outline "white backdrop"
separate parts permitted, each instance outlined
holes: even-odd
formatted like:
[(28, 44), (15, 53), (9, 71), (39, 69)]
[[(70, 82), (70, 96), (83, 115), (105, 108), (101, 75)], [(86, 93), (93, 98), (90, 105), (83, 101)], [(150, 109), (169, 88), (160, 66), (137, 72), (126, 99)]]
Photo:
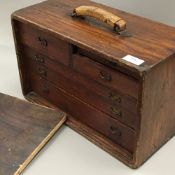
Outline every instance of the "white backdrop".
[(175, 26), (175, 11), (174, 9), (175, 5), (175, 1), (173, 0), (93, 0), (96, 2), (102, 3), (109, 6), (135, 14), (141, 16), (154, 20), (170, 25)]
[[(139, 170), (132, 170), (127, 167), (88, 141), (67, 127), (64, 126), (56, 135), (52, 140), (41, 152), (30, 165), (23, 174), (26, 175), (75, 175), (73, 174), (80, 175), (166, 175), (164, 174), (175, 175), (175, 168), (174, 164), (175, 160), (175, 139), (173, 139), (162, 148), (145, 164)], [(1, 24), (0, 31), (0, 92), (6, 93), (21, 98), (23, 98), (21, 91), (19, 79), (15, 52), (10, 21), (10, 14), (14, 11), (21, 8), (42, 1), (40, 0), (1, 0), (0, 5), (0, 20)], [(147, 0), (143, 1), (139, 0), (96, 0), (94, 1), (99, 2), (130, 12), (171, 25), (175, 25), (175, 0)]]

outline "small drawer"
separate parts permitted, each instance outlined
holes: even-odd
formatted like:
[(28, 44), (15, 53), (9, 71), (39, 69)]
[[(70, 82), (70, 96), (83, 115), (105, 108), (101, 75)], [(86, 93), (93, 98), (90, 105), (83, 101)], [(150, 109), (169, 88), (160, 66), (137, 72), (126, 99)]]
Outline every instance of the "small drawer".
[[(126, 97), (121, 94), (116, 93), (105, 90), (106, 89), (103, 90), (103, 86), (96, 85), (95, 83), (90, 81), (88, 82), (84, 82), (83, 78), (85, 77), (79, 75), (79, 73), (75, 72), (72, 70), (67, 68), (60, 64), (56, 64), (47, 58), (42, 55), (38, 55), (39, 58), (43, 58), (42, 61), (37, 62), (39, 61), (35, 57), (27, 58), (26, 61), (29, 70), (33, 72), (39, 76), (53, 83), (54, 85), (63, 89), (72, 95), (90, 105), (107, 114), (111, 117), (123, 123), (132, 128), (137, 130), (139, 122), (138, 116), (137, 113), (137, 101), (132, 100), (132, 98)], [(100, 91), (104, 91), (106, 94), (106, 99), (104, 95), (102, 95), (98, 94), (94, 89), (95, 89), (99, 88), (98, 92)], [(32, 51), (30, 51), (31, 55), (37, 55)], [(87, 86), (88, 83), (91, 86)], [(29, 49), (24, 49), (27, 50)], [(29, 56), (28, 54), (27, 57)]]
[[(19, 36), (21, 43), (22, 43), (36, 50), (37, 52), (42, 53), (46, 55), (51, 57), (54, 60), (63, 64), (68, 65), (69, 63), (69, 47), (68, 43), (45, 32), (41, 30), (35, 28), (29, 25), (20, 23), (18, 26), (19, 28), (19, 32), (20, 38)], [(42, 59), (38, 58), (35, 58), (39, 61), (42, 61)], [(37, 55), (35, 56), (37, 57)]]
[(31, 86), (32, 84), (31, 90), (48, 100), (61, 109), (77, 119), (95, 130), (105, 136), (109, 139), (118, 144), (126, 149), (131, 152), (133, 153), (136, 142), (136, 133), (135, 131), (111, 118), (107, 115), (90, 106), (74, 97), (66, 92), (60, 88), (56, 88), (54, 85), (43, 79), (38, 77), (36, 74), (31, 73), (30, 75), (30, 79), (32, 83)]
[(86, 76), (88, 78), (93, 79), (93, 80), (102, 84), (110, 88), (115, 89), (123, 93), (138, 99), (139, 85), (139, 84), (137, 80), (122, 73), (116, 70), (114, 70), (110, 68), (88, 58), (89, 57), (82, 56), (78, 54), (73, 54), (73, 60), (74, 64), (73, 66), (74, 70), (75, 70)]
[(138, 121), (139, 123), (137, 112), (131, 109), (127, 109), (123, 108), (120, 104), (116, 105), (113, 104), (109, 102), (102, 97), (99, 96), (92, 91), (81, 85), (81, 83), (72, 81), (72, 80), (65, 77), (64, 78), (64, 74), (60, 74), (40, 65), (34, 65), (30, 64), (30, 70), (35, 73), (39, 76), (49, 81), (55, 85), (55, 86), (63, 89), (67, 92), (79, 99), (103, 112), (107, 114), (111, 117), (121, 122), (134, 129), (138, 129)]

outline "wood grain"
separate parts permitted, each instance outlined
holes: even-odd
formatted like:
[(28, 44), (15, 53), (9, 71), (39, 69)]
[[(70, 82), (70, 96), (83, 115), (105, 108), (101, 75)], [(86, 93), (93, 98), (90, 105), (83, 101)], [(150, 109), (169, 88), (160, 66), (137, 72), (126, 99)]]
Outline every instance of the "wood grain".
[[(88, 1), (76, 0), (50, 0), (15, 12), (12, 16), (12, 21), (22, 87), (24, 95), (31, 101), (35, 101), (43, 104), (47, 106), (49, 102), (69, 113), (70, 121), (68, 125), (111, 154), (132, 168), (137, 168), (141, 165), (157, 150), (168, 140), (175, 135), (175, 130), (174, 90), (175, 86), (174, 69), (175, 64), (174, 60), (175, 54), (175, 28), (102, 5)], [(130, 37), (122, 37), (118, 35), (107, 26), (100, 22), (88, 17), (84, 18), (71, 18), (72, 10), (83, 4), (83, 5), (97, 6), (117, 15), (126, 20), (127, 24), (127, 30), (133, 35)], [(109, 113), (108, 106), (116, 107), (123, 111), (127, 111), (133, 114), (124, 114), (123, 119), (115, 119)], [(122, 59), (125, 55), (133, 55), (145, 61), (142, 65), (137, 66)], [(113, 103), (109, 96), (111, 92), (121, 98), (122, 104)], [(120, 135), (119, 129), (123, 134), (123, 138), (119, 137)], [(38, 59), (33, 60), (36, 52)], [(100, 70), (101, 79), (97, 76)], [(38, 43), (37, 36), (41, 36)], [(43, 98), (38, 99), (38, 95)], [(114, 110), (118, 114), (118, 111)]]
[(111, 69), (99, 63), (92, 60), (87, 57), (82, 56), (77, 54), (75, 54), (72, 56), (74, 60), (73, 69), (96, 81), (106, 86), (106, 87), (115, 89), (136, 99), (138, 99), (138, 94), (139, 84), (137, 80), (126, 75), (120, 72), (114, 71)]
[(66, 65), (70, 64), (69, 63), (69, 48), (68, 43), (62, 40), (60, 40), (49, 34), (47, 34), (41, 30), (35, 29), (30, 26), (22, 24), (23, 23), (18, 23), (15, 25), (19, 25), (20, 33), (20, 41), (25, 44), (47, 55), (52, 57), (52, 59), (60, 62)]
[(174, 92), (175, 86), (174, 68), (175, 66), (175, 55), (173, 55), (165, 62), (161, 64), (146, 74), (143, 82), (142, 103), (141, 101), (142, 106), (141, 111), (141, 129), (139, 135), (139, 141), (137, 147), (136, 157), (135, 158), (137, 166), (139, 166), (164, 144), (175, 135), (175, 130), (175, 90)]
[[(133, 155), (125, 149), (124, 149), (118, 145), (114, 144), (115, 143), (111, 141), (98, 132), (97, 132), (91, 128), (81, 122), (77, 120), (73, 117), (69, 115), (68, 114), (68, 119), (66, 120), (66, 124), (75, 131), (77, 132), (86, 138), (93, 143), (100, 147), (101, 148), (102, 146), (104, 150), (109, 153), (116, 158), (133, 168)], [(31, 92), (25, 96), (26, 99), (33, 102), (33, 103), (40, 104), (53, 108), (58, 108), (47, 100), (37, 94), (33, 92)]]
[(62, 110), (69, 114), (70, 114), (76, 119), (104, 135), (114, 142), (122, 146), (126, 149), (132, 153), (135, 147), (136, 143), (136, 132), (132, 129), (128, 127), (114, 119), (109, 117), (107, 114), (103, 113), (95, 108), (83, 102), (77, 98), (66, 92), (62, 89), (58, 87), (56, 87), (51, 83), (33, 74), (31, 76), (32, 88), (31, 90), (35, 92), (40, 96), (43, 97)]
[(0, 94), (0, 154), (0, 174), (3, 175), (13, 175), (11, 174), (17, 175), (21, 173), (24, 169), (52, 137), (56, 133), (60, 127), (65, 121), (66, 117), (65, 113), (59, 110), (55, 110), (47, 108), (42, 107), (38, 105), (35, 105), (25, 101), (19, 100), (19, 99), (2, 94)]
[[(60, 0), (50, 0), (52, 1), (47, 1), (34, 6), (29, 7), (25, 9), (18, 11), (13, 14), (13, 19), (17, 19), (25, 23), (29, 23), (35, 27), (40, 26), (43, 31), (52, 33), (52, 34), (80, 47), (93, 52), (102, 56), (107, 60), (118, 63), (116, 68), (122, 66), (123, 68), (127, 68), (127, 72), (135, 72), (141, 74), (155, 65), (163, 61), (175, 52), (175, 29), (166, 25), (162, 24), (140, 17), (131, 14), (89, 1), (75, 0), (66, 0), (68, 1)], [(124, 38), (117, 36), (115, 32), (101, 24), (91, 19), (87, 18), (86, 20), (82, 19), (76, 19), (71, 17), (72, 10), (82, 4), (85, 5), (93, 5), (111, 12), (117, 15), (126, 20), (127, 24), (128, 31), (132, 33), (132, 37)], [(124, 61), (121, 58), (129, 54), (144, 60), (145, 64), (142, 66), (134, 66), (134, 65)]]
[[(57, 87), (59, 87), (65, 90), (72, 95), (76, 97), (102, 111), (106, 113), (112, 117), (122, 122), (128, 126), (137, 129), (138, 127), (137, 104), (137, 100), (129, 96), (125, 96), (114, 91), (112, 89), (106, 88), (98, 84), (93, 81), (89, 81), (86, 77), (82, 76), (78, 73), (71, 70), (65, 66), (58, 64), (50, 60), (53, 60), (48, 58), (47, 57), (37, 53), (42, 58), (44, 58), (44, 63), (38, 63), (35, 58), (36, 52), (28, 48), (24, 47), (24, 56), (22, 56), (26, 58), (26, 63), (30, 72), (34, 72), (37, 75), (42, 77), (42, 78), (47, 80), (54, 84)], [(116, 109), (121, 112), (121, 116), (116, 115), (111, 109)], [(112, 98), (119, 97), (119, 101)], [(102, 90), (102, 94), (98, 93)]]

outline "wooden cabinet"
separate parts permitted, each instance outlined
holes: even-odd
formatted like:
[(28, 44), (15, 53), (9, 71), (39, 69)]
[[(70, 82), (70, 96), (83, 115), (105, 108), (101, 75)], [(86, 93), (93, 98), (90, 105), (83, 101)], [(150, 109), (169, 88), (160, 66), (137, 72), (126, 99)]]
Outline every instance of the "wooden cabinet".
[[(174, 91), (175, 85), (174, 69), (175, 63), (174, 59), (175, 41), (175, 29), (161, 24), (95, 3), (88, 1), (77, 0), (76, 2), (72, 0), (54, 0), (44, 2), (37, 5), (20, 10), (16, 12), (12, 15), (12, 22), (14, 33), (21, 82), (24, 95), (28, 100), (49, 106), (49, 103), (66, 112), (68, 115), (67, 125), (132, 168), (136, 168), (141, 165), (170, 138), (175, 134), (175, 111), (174, 105), (175, 95)], [(77, 17), (75, 8), (83, 4), (94, 6), (104, 9), (120, 16), (127, 21), (127, 29), (131, 35), (124, 37), (121, 31), (115, 32), (109, 27), (89, 17)], [(114, 25), (114, 30), (122, 29), (123, 20), (119, 19)], [(111, 18), (103, 21), (109, 24), (113, 24)], [(97, 13), (108, 13), (98, 9)], [(74, 17), (70, 16), (74, 8)], [(118, 19), (117, 17), (112, 16), (112, 18)], [(89, 14), (88, 10), (85, 14)]]

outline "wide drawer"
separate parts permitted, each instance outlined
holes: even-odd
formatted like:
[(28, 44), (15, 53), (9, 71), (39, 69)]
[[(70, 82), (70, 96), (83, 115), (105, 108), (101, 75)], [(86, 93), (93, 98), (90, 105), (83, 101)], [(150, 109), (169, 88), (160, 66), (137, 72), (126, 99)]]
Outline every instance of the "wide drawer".
[[(91, 89), (91, 81), (87, 82), (87, 84), (83, 84), (80, 78), (76, 75), (77, 73), (72, 70), (66, 70), (69, 68), (62, 66), (64, 65), (56, 64), (47, 58), (42, 55), (38, 56), (38, 60), (32, 55), (35, 55), (35, 52), (30, 50), (31, 49), (25, 49), (25, 54), (27, 54), (26, 62), (30, 71), (34, 72), (43, 78), (46, 79), (54, 84), (58, 87), (62, 88), (63, 89), (72, 95), (91, 105), (104, 112), (115, 119), (116, 119), (122, 122), (130, 127), (135, 129), (138, 128), (137, 106), (137, 105), (136, 101), (132, 100), (128, 98), (128, 99), (120, 94), (117, 94), (111, 91), (108, 95), (108, 98), (104, 98), (104, 96), (102, 96), (93, 91), (93, 87)], [(99, 85), (95, 89), (100, 88), (98, 89), (104, 88)], [(92, 82), (93, 86), (95, 86), (96, 86), (94, 82)], [(89, 84), (90, 88), (86, 85)]]
[(116, 70), (114, 70), (95, 61), (84, 56), (78, 54), (74, 54), (72, 55), (73, 61), (73, 69), (81, 73), (87, 77), (108, 87), (111, 88), (115, 89), (119, 91), (135, 98), (138, 99), (139, 85), (138, 81), (135, 79)]
[(111, 118), (107, 115), (88, 105), (67, 93), (63, 90), (59, 88), (54, 87), (54, 85), (32, 73), (30, 74), (31, 86), (31, 91), (33, 91), (45, 98), (64, 111), (70, 114), (74, 117), (82, 122), (105, 136), (109, 139), (120, 145), (126, 149), (131, 152), (133, 152), (135, 147), (136, 141), (136, 135), (135, 131)]
[(67, 65), (69, 64), (69, 44), (66, 42), (56, 37), (41, 30), (26, 24), (20, 23), (18, 21), (18, 28), (20, 37), (19, 38), (20, 42), (46, 55), (51, 56), (52, 59), (56, 61), (64, 64)]

